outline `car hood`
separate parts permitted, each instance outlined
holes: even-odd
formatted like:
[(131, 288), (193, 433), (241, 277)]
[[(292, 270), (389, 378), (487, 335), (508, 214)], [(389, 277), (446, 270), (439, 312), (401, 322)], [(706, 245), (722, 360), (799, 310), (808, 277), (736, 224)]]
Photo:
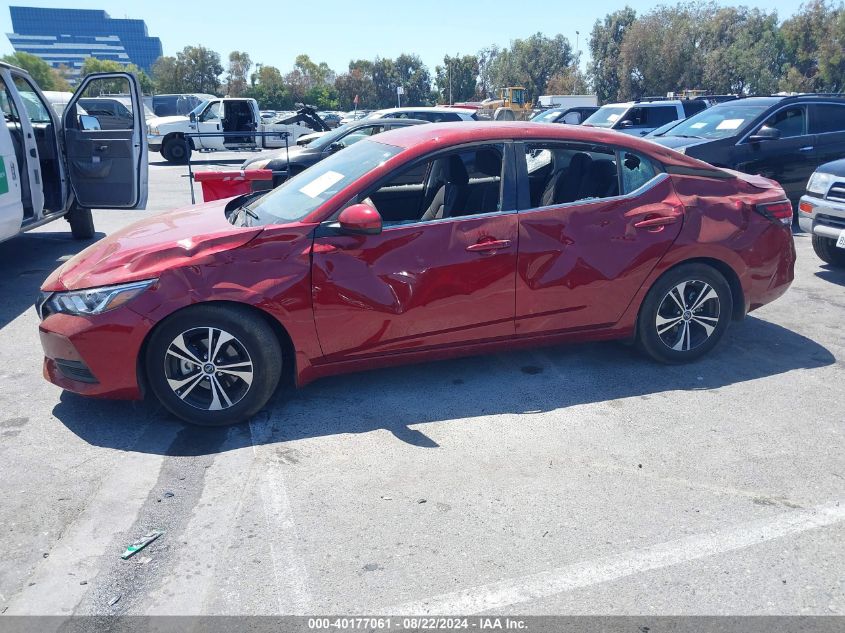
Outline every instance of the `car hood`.
[(190, 122), (189, 118), (185, 116), (175, 115), (174, 116), (154, 117), (147, 119), (146, 122), (150, 127), (157, 127), (170, 124), (185, 124)]
[[(242, 164), (241, 169), (247, 169), (251, 165), (257, 162), (261, 162), (269, 160), (281, 159), (285, 160), (286, 151), (283, 147), (282, 149), (269, 152), (264, 152), (247, 160)], [(299, 157), (303, 155), (314, 154), (315, 150), (304, 147), (291, 146), (289, 149), (289, 158), (293, 163)]]
[(204, 258), (244, 245), (261, 232), (264, 227), (234, 227), (225, 217), (225, 208), (229, 200), (222, 200), (155, 215), (130, 225), (102, 239), (70, 259), (52, 273), (42, 285), (44, 291), (76, 290), (153, 278), (157, 277), (165, 270), (187, 265), (202, 265)]
[(677, 150), (684, 148), (688, 148), (693, 146), (711, 142), (712, 139), (705, 139), (671, 136), (652, 137), (647, 137), (645, 139), (669, 148)]

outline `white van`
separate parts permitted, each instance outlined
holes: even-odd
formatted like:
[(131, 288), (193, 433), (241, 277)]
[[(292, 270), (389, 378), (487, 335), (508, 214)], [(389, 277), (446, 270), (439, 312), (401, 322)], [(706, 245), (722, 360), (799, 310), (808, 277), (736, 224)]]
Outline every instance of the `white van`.
[[(64, 216), (68, 220), (73, 236), (79, 239), (89, 239), (95, 235), (91, 210), (95, 208), (145, 208), (147, 198), (148, 162), (141, 92), (136, 78), (128, 73), (99, 73), (86, 76), (59, 115), (26, 70), (0, 62), (0, 103), (5, 125), (0, 125), (0, 241)], [(77, 104), (78, 99), (112, 93), (123, 90), (131, 97), (132, 116), (121, 129), (105, 129), (96, 117), (85, 113)]]

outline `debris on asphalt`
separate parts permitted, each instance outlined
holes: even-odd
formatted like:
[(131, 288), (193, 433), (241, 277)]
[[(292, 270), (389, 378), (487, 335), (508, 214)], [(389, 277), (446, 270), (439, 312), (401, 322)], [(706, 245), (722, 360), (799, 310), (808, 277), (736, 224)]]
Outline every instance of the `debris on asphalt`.
[(108, 605), (111, 606), (115, 605), (121, 598), (121, 594), (119, 594), (110, 599)]
[(391, 496), (383, 495), (381, 498), (381, 499), (386, 500), (392, 500), (392, 498)]
[(145, 535), (140, 539), (128, 545), (125, 551), (120, 557), (125, 560), (129, 558), (161, 536), (165, 532), (157, 530), (153, 530)]
[(550, 533), (547, 531), (546, 530), (542, 536), (543, 538), (547, 536)]
[(174, 493), (170, 492), (171, 491), (166, 491), (165, 493), (164, 491), (163, 497), (167, 498), (171, 498), (174, 497)]
[(83, 585), (87, 585), (88, 583), (88, 581), (87, 580), (83, 580), (78, 584)]
[(145, 565), (152, 561), (152, 557), (145, 556), (138, 559), (138, 563), (141, 565)]
[(45, 559), (49, 557), (49, 553), (46, 552), (42, 554), (43, 558), (45, 558)]
[(638, 468), (642, 469), (641, 468), (643, 467), (641, 463), (639, 465), (638, 463)]
[(418, 504), (423, 504), (427, 502), (427, 500), (423, 498), (422, 498), (417, 501)]

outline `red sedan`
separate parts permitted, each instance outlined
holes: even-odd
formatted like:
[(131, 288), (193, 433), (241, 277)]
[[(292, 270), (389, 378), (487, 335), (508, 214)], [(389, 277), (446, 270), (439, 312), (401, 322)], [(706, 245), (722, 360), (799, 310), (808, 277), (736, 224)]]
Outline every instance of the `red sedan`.
[(150, 389), (173, 414), (195, 424), (216, 425), (246, 420), (265, 405), (287, 367), (299, 386), (326, 375), (379, 366), (562, 341), (632, 338), (653, 359), (674, 364), (694, 360), (716, 346), (730, 322), (782, 295), (792, 282), (795, 254), (790, 227), (793, 212), (780, 186), (771, 180), (722, 170), (644, 140), (594, 128), (498, 122), (417, 126), (383, 134), (340, 151), (265, 195), (254, 194), (159, 215), (139, 222), (101, 240), (60, 267), (44, 283), (38, 305), (45, 377), (62, 388), (90, 396), (137, 399)]

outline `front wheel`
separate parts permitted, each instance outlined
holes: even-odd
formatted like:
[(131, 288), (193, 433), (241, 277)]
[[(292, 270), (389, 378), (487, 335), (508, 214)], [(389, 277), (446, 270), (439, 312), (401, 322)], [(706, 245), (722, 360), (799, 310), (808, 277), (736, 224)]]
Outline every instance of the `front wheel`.
[(837, 248), (835, 239), (816, 235), (812, 235), (812, 245), (816, 255), (826, 263), (838, 267), (845, 267), (845, 249)]
[(180, 138), (176, 137), (165, 140), (161, 152), (166, 161), (177, 163), (186, 163), (191, 159), (192, 150), (188, 141), (184, 138)]
[(655, 360), (666, 363), (681, 363), (693, 361), (711, 350), (720, 340), (728, 327), (733, 309), (731, 290), (723, 275), (710, 266), (699, 264), (687, 264), (671, 270), (658, 280), (648, 293), (640, 310), (637, 329), (637, 341), (640, 348)]
[(70, 225), (72, 237), (79, 240), (87, 240), (94, 237), (95, 231), (92, 210), (75, 206), (65, 216)]
[(246, 308), (216, 305), (200, 305), (185, 309), (166, 319), (154, 332), (147, 347), (145, 366), (151, 389), (166, 408), (176, 416), (190, 423), (205, 426), (221, 426), (245, 421), (257, 413), (268, 401), (277, 387), (281, 375), (282, 353), (278, 340), (269, 325), (258, 315)]

